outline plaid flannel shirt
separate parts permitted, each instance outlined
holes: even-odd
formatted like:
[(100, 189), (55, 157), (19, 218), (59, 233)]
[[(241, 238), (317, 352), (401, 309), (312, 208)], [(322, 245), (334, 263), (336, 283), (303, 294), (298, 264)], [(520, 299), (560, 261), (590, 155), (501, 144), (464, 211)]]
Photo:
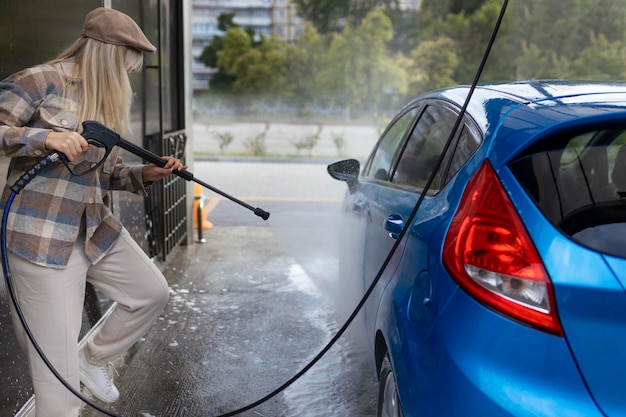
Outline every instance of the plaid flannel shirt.
[[(81, 229), (85, 230), (85, 253), (93, 264), (104, 256), (118, 238), (123, 225), (112, 213), (109, 206), (108, 190), (127, 190), (143, 196), (147, 195), (142, 178), (143, 165), (127, 166), (119, 156), (119, 149), (115, 147), (103, 165), (93, 172), (83, 176), (72, 175), (62, 163), (56, 163), (44, 169), (22, 190), (15, 196), (7, 220), (7, 247), (9, 251), (34, 263), (47, 267), (62, 268), (66, 266), (74, 244)], [(61, 89), (65, 82), (71, 82), (72, 63), (64, 63), (59, 71), (46, 63), (19, 72), (0, 82), (0, 138), (2, 142), (1, 154), (11, 157), (7, 181), (0, 202), (0, 209), (4, 210), (11, 191), (9, 187), (48, 153), (43, 143), (49, 131), (69, 131), (78, 129), (77, 116), (77, 103), (60, 96)], [(71, 163), (88, 163), (100, 160), (103, 150), (93, 146), (93, 149), (81, 155), (79, 160), (75, 160)]]

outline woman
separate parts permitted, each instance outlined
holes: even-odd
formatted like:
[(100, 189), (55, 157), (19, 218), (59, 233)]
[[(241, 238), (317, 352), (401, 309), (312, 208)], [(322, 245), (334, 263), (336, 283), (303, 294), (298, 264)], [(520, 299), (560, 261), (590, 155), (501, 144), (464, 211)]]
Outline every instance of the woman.
[[(88, 143), (79, 133), (83, 120), (95, 120), (123, 135), (128, 134), (132, 93), (128, 74), (142, 68), (143, 52), (156, 52), (155, 48), (132, 19), (119, 11), (101, 7), (86, 15), (81, 38), (52, 61), (18, 72), (0, 83), (0, 136), (3, 154), (11, 157), (7, 183), (0, 202), (3, 209), (10, 194), (9, 186), (46, 154), (54, 151), (65, 154), (75, 173), (88, 172), (84, 175), (75, 175), (59, 162), (45, 168), (15, 198), (7, 220), (7, 248), (12, 277), (20, 306), (37, 342), (58, 372), (77, 389), (82, 381), (97, 399), (107, 402), (117, 401), (119, 393), (107, 371), (107, 364), (122, 355), (146, 333), (167, 303), (169, 292), (165, 278), (109, 209), (108, 190), (126, 190), (146, 196), (146, 187), (177, 170), (187, 168), (177, 159), (165, 156), (166, 164), (163, 168), (153, 165), (125, 166), (116, 147), (103, 164), (93, 171), (89, 171), (103, 156), (103, 150)], [(27, 339), (20, 322), (13, 313), (14, 327), (21, 345), (27, 349), (38, 417), (74, 417), (79, 415), (81, 402), (57, 381)], [(88, 340), (83, 350), (79, 351), (77, 345), (81, 325), (85, 285), (89, 280), (104, 296), (118, 303), (115, 310)]]

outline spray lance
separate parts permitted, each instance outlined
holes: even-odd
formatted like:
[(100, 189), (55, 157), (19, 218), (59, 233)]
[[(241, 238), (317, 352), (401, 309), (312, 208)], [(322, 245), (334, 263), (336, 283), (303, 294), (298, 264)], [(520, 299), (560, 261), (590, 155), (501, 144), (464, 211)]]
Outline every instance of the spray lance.
[[(86, 121), (82, 123), (83, 129), (82, 135), (89, 140), (94, 140), (103, 145), (108, 152), (116, 145), (149, 162), (162, 167), (166, 164), (166, 161), (157, 155), (124, 139), (120, 135), (103, 125), (95, 121)], [(195, 178), (191, 172), (184, 170), (177, 170), (172, 173), (188, 181), (193, 181), (210, 190), (250, 210), (256, 215), (266, 221), (269, 217), (269, 213), (259, 208), (255, 208), (244, 202), (200, 180)], [(61, 154), (61, 159), (65, 158)]]

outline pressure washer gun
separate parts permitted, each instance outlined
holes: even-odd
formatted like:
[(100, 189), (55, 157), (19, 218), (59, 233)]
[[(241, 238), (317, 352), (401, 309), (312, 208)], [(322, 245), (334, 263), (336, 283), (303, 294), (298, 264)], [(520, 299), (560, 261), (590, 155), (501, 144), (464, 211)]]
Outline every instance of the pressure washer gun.
[[(82, 136), (89, 140), (91, 139), (97, 141), (105, 147), (108, 153), (114, 146), (118, 146), (147, 161), (161, 167), (165, 166), (167, 161), (159, 156), (122, 138), (120, 135), (103, 125), (95, 121), (86, 121), (82, 123), (83, 129)], [(258, 208), (252, 206), (194, 177), (192, 173), (186, 170), (176, 170), (172, 172), (187, 181), (193, 181), (210, 190), (250, 210), (256, 215), (266, 221), (269, 217), (270, 213)]]

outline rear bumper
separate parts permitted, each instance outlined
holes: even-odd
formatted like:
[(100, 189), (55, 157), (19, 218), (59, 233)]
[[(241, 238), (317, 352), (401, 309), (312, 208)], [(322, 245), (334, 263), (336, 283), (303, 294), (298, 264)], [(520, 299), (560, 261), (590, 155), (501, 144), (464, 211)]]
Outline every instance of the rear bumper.
[(422, 327), (428, 324), (408, 321), (406, 304), (395, 306), (392, 314), (400, 325), (393, 336), (386, 335), (398, 384), (398, 388), (405, 417), (510, 417), (583, 417), (603, 417), (590, 396), (581, 378), (564, 339), (523, 326), (485, 308), (459, 289), (426, 333)]

